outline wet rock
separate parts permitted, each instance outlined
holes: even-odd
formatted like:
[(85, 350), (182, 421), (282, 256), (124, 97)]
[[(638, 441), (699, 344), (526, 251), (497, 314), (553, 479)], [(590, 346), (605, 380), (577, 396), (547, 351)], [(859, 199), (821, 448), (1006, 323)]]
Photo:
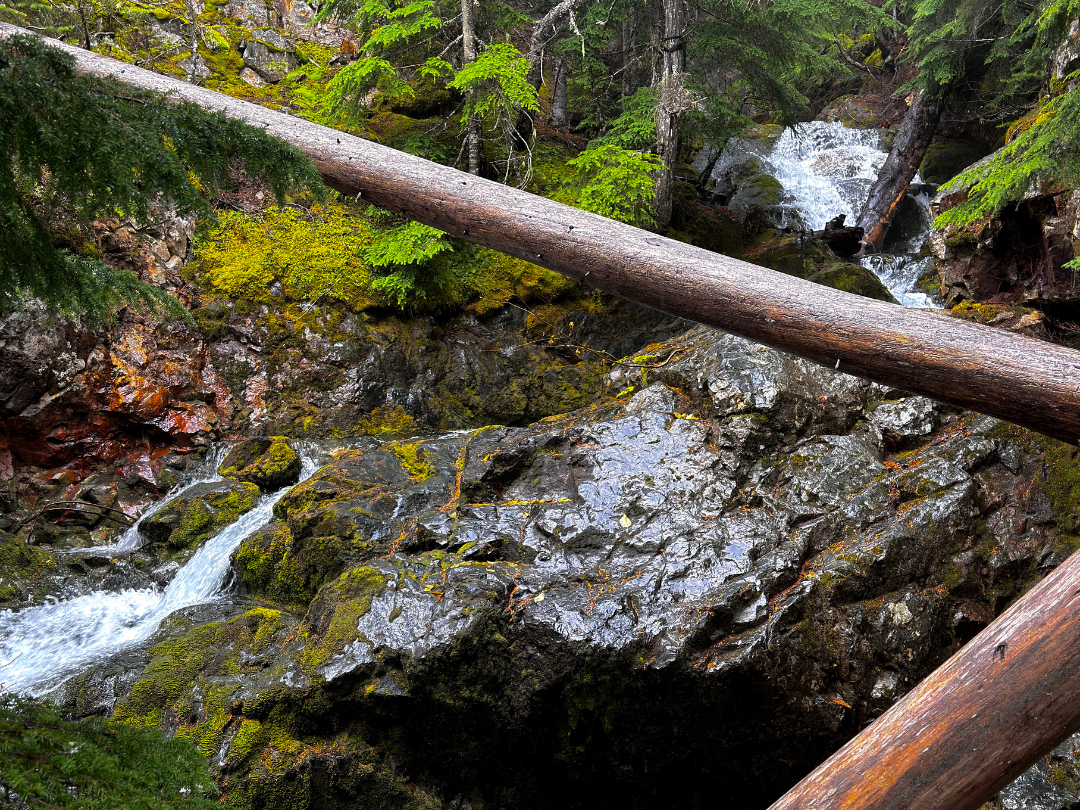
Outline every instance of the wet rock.
[[(1035, 183), (1023, 200), (998, 212), (994, 217), (959, 228), (952, 227), (931, 232), (930, 245), (937, 260), (947, 305), (953, 306), (965, 300), (994, 305), (1020, 304), (1041, 309), (1067, 310), (1079, 303), (1076, 273), (1064, 267), (1074, 256), (1078, 194), (1072, 190)], [(931, 211), (936, 217), (967, 199), (968, 188), (949, 185), (942, 188), (931, 203)]]
[(925, 182), (937, 185), (945, 183), (985, 156), (985, 151), (981, 150), (968, 139), (939, 139), (934, 140), (929, 146), (918, 172)]
[[(230, 795), (284, 795), (277, 772), (307, 786), (303, 762), (340, 744), (447, 797), (473, 796), (487, 806), (584, 807), (598, 784), (621, 806), (687, 806), (720, 790), (745, 805), (762, 807), (879, 714), (988, 622), (1037, 575), (1064, 558), (1080, 523), (1073, 511), (1080, 484), (1069, 471), (1077, 450), (974, 415), (942, 414), (930, 400), (912, 397), (701, 327), (617, 365), (606, 383), (618, 399), (524, 427), (494, 428), (395, 442), (361, 439), (276, 503), (275, 521), (243, 541), (234, 563), (245, 592), (285, 608), (226, 625), (180, 626), (135, 683), (116, 686), (118, 718), (158, 717), (165, 729), (196, 738), (209, 751)], [(385, 784), (351, 780), (352, 764), (339, 771), (355, 802)], [(311, 792), (299, 806), (322, 800)]]
[(255, 484), (232, 481), (210, 483), (196, 484), (171, 500), (155, 513), (143, 519), (138, 530), (152, 543), (173, 551), (196, 547), (218, 530), (234, 522), (242, 514), (255, 507), (259, 494), (259, 488)]
[(249, 439), (242, 441), (227, 454), (218, 470), (221, 475), (238, 480), (256, 484), (264, 492), (274, 491), (296, 483), (299, 479), (301, 468), (301, 458), (284, 437)]

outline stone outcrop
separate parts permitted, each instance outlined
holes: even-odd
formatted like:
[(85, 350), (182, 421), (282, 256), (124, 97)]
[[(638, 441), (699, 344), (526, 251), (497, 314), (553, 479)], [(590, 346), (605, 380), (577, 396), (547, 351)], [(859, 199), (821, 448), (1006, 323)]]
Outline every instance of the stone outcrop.
[(391, 443), (362, 437), (276, 504), (274, 521), (241, 544), (234, 563), (244, 590), (275, 609), (250, 612), (237, 594), (230, 624), (166, 628), (147, 669), (146, 653), (103, 665), (70, 685), (68, 701), (89, 707), (109, 682), (117, 718), (148, 718), (208, 749), (231, 802), (258, 807), (264, 795), (310, 807), (346, 800), (367, 806), (408, 779), (414, 799), (448, 807), (585, 807), (600, 789), (612, 805), (688, 807), (721, 793), (727, 801), (761, 808), (883, 710), (1002, 610), (1029, 583), (1065, 557), (1080, 539), (1075, 449), (978, 416), (958, 413), (701, 327), (634, 355), (607, 377), (614, 400), (524, 427), (491, 428)]

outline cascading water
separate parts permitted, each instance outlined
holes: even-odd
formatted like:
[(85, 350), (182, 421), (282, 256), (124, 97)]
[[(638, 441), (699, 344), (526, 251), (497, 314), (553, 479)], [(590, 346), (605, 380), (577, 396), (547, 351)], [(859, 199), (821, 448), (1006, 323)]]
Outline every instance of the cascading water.
[[(37, 695), (49, 692), (88, 665), (147, 640), (170, 613), (183, 608), (214, 601), (220, 594), (233, 552), (243, 540), (269, 521), (274, 504), (288, 491), (288, 487), (262, 498), (254, 508), (206, 542), (177, 574), (165, 589), (151, 588), (113, 592), (101, 591), (65, 601), (52, 600), (43, 605), (18, 611), (0, 611), (0, 691)], [(312, 445), (298, 445), (302, 461), (301, 481), (315, 472), (319, 455)]]
[[(728, 182), (726, 177), (741, 166), (754, 165), (754, 175), (772, 177), (783, 189), (778, 205), (767, 206), (767, 212), (778, 228), (800, 231), (821, 231), (829, 221), (843, 213), (852, 225), (886, 159), (885, 136), (882, 131), (850, 128), (838, 122), (814, 121), (786, 129), (774, 143), (748, 138), (733, 138), (711, 171), (713, 179), (722, 185)], [(908, 195), (910, 200), (901, 222), (895, 223), (886, 244), (887, 252), (863, 259), (863, 265), (875, 272), (897, 300), (906, 306), (932, 308), (937, 306), (926, 294), (915, 290), (916, 281), (928, 269), (931, 259), (920, 255), (930, 231), (929, 197), (917, 176)], [(730, 204), (738, 206), (738, 192)]]

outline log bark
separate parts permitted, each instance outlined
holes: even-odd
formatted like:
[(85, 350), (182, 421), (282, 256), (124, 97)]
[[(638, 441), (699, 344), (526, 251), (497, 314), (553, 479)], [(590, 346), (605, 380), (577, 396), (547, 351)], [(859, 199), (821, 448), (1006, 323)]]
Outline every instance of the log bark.
[[(468, 168), (469, 174), (480, 175), (482, 159), (482, 139), (481, 122), (477, 116), (471, 115), (466, 122), (466, 139)], [(461, 0), (462, 50), (462, 62), (463, 66), (476, 60), (475, 28), (473, 0)], [(475, 91), (468, 90), (469, 102)]]
[(934, 136), (948, 93), (947, 87), (920, 90), (915, 97), (896, 134), (892, 147), (856, 223), (864, 229), (861, 254), (879, 253), (889, 228)]
[(664, 164), (664, 168), (657, 172), (653, 204), (657, 226), (663, 230), (670, 224), (673, 201), (674, 171), (680, 147), (678, 124), (680, 115), (690, 107), (688, 95), (683, 84), (685, 68), (685, 52), (684, 29), (685, 11), (684, 0), (663, 0), (662, 15), (663, 25), (660, 43), (660, 77), (656, 85), (656, 108), (655, 112), (656, 142), (656, 153)]
[[(632, 301), (732, 332), (842, 371), (1001, 418), (1075, 444), (1080, 438), (1080, 352), (935, 313), (866, 299), (700, 249), (418, 158), (344, 133), (54, 41), (54, 45), (74, 55), (79, 72), (108, 77), (221, 111), (292, 143), (314, 161), (329, 186), (476, 243), (537, 264)], [(0, 36), (27, 32), (0, 22)]]
[(1080, 554), (1074, 554), (888, 711), (779, 800), (769, 810), (965, 810), (977, 808), (1080, 727)]

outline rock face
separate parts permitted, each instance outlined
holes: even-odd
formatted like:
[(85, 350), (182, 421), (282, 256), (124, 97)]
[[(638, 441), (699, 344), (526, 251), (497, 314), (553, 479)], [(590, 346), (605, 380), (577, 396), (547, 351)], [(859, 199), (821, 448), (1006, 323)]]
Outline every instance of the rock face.
[[(1078, 192), (1036, 183), (1020, 203), (1002, 210), (993, 218), (958, 229), (935, 230), (931, 235), (930, 244), (936, 258), (947, 305), (953, 305), (965, 300), (999, 305), (1018, 304), (1059, 311), (1073, 309), (1080, 301), (1076, 273), (1062, 266), (1075, 257), (1074, 245), (1080, 231), (1077, 218)], [(930, 205), (935, 216), (954, 207), (966, 199), (968, 189), (950, 186), (943, 187)]]
[[(285, 610), (248, 613), (226, 625), (173, 629), (142, 676), (113, 663), (87, 675), (68, 691), (73, 706), (112, 677), (117, 718), (152, 718), (169, 731), (194, 738), (210, 753), (232, 804), (314, 807), (347, 799), (359, 806), (404, 806), (402, 796), (450, 807), (591, 807), (599, 789), (607, 805), (691, 807), (717, 799), (762, 808), (992, 620), (1027, 584), (1065, 557), (1078, 541), (1076, 450), (985, 418), (944, 412), (927, 400), (908, 396), (703, 328), (667, 344), (650, 347), (607, 379), (616, 400), (520, 428), (493, 428), (405, 442), (361, 439), (276, 504), (275, 521), (247, 539), (236, 553), (235, 568), (248, 593)], [(399, 794), (394, 779), (426, 787)]]

